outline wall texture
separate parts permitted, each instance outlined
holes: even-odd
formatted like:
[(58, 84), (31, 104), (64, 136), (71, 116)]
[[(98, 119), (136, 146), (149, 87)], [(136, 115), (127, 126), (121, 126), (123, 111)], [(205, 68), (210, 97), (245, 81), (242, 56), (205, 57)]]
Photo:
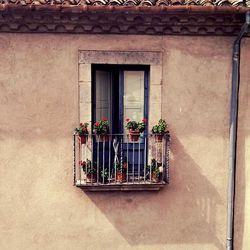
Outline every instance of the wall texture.
[(236, 181), (236, 191), (235, 232), (235, 244), (237, 247), (236, 249), (248, 250), (250, 246), (250, 237), (249, 239), (250, 231), (250, 165), (250, 125), (249, 121), (250, 113), (250, 103), (249, 99), (250, 93), (250, 75), (249, 71), (250, 65), (250, 39), (248, 38), (242, 40), (241, 61), (240, 92), (239, 111), (238, 136), (237, 170)]
[[(228, 147), (228, 130), (231, 71), (231, 56), (232, 38), (195, 37), (109, 36), (20, 34), (0, 34), (0, 165), (0, 212), (1, 216), (0, 231), (0, 249), (70, 249), (136, 249), (201, 250), (225, 249), (226, 227), (226, 210)], [(168, 121), (173, 140), (171, 152), (171, 184), (157, 193), (140, 192), (136, 193), (85, 193), (72, 186), (72, 132), (78, 123), (78, 50), (163, 50), (163, 68), (162, 117)], [(250, 244), (245, 234), (250, 229), (244, 220), (248, 204), (245, 200), (246, 190), (247, 161), (250, 157), (247, 147), (250, 141), (247, 135), (249, 131), (249, 124), (247, 119), (250, 109), (247, 105), (249, 75), (247, 71), (249, 67), (249, 42), (245, 41), (243, 48), (245, 52), (242, 68), (243, 74), (242, 78), (244, 89), (241, 93), (242, 99), (240, 116), (242, 120), (241, 143), (239, 150), (239, 163), (243, 169), (238, 173), (237, 228), (239, 232), (236, 242), (240, 249)]]

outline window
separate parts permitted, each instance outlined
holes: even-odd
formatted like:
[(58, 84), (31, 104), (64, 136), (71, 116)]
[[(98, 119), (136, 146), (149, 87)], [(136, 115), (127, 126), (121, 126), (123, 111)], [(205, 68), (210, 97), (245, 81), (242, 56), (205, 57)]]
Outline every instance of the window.
[[(137, 180), (139, 175), (143, 175), (144, 165), (147, 160), (147, 154), (145, 154), (147, 142), (147, 137), (142, 135), (138, 141), (134, 142), (129, 142), (125, 126), (127, 118), (137, 121), (140, 121), (144, 118), (148, 119), (148, 78), (149, 66), (143, 66), (138, 67), (133, 66), (111, 65), (92, 65), (92, 101), (92, 121), (98, 121), (104, 118), (108, 119), (110, 126), (110, 139), (113, 145), (105, 145), (99, 142), (94, 143), (94, 150), (93, 161), (101, 165), (109, 166), (111, 157), (111, 165), (117, 165), (126, 162), (128, 170), (127, 180), (130, 174), (134, 176), (137, 172)], [(117, 144), (117, 152), (114, 150)], [(147, 128), (145, 128), (145, 133), (146, 135)]]
[(140, 121), (144, 118), (148, 119), (148, 82), (149, 66), (138, 66), (106, 65), (93, 65), (92, 68), (92, 121), (96, 121), (100, 120), (104, 117), (107, 118), (111, 126), (111, 134), (124, 134), (126, 130), (125, 127), (126, 118), (137, 121)]

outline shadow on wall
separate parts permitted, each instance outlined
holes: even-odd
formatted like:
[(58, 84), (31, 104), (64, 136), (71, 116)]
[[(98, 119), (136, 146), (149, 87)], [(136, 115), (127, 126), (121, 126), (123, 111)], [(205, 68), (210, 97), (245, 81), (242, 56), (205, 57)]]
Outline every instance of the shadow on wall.
[(234, 245), (235, 249), (243, 249), (244, 228), (245, 222), (245, 199), (246, 191), (245, 174), (245, 170), (246, 166), (245, 161), (245, 138), (241, 136), (240, 136), (239, 140), (241, 144), (239, 148), (241, 149), (237, 156), (236, 182), (235, 199), (235, 203), (234, 228)]
[[(245, 215), (246, 197), (247, 193), (246, 188), (247, 188), (246, 181), (246, 172), (248, 168), (247, 165), (248, 161), (246, 161), (247, 157), (248, 147), (247, 138), (248, 140), (250, 134), (249, 117), (249, 94), (250, 92), (248, 87), (244, 86), (248, 81), (243, 78), (241, 90), (240, 95), (239, 112), (238, 121), (238, 131), (237, 146), (237, 150), (236, 181), (235, 205), (234, 226), (234, 245), (235, 249), (244, 249), (244, 247), (248, 247), (243, 244), (244, 238), (248, 238), (246, 232), (244, 232), (244, 227), (247, 222), (247, 211)], [(243, 62), (243, 66), (248, 67)], [(246, 68), (244, 72), (247, 72)]]
[(213, 244), (219, 249), (224, 249), (224, 242), (221, 242), (216, 236), (216, 217), (217, 206), (221, 203), (219, 195), (214, 187), (201, 172), (200, 168), (193, 160), (190, 156), (186, 154), (184, 148), (177, 138), (173, 138), (172, 153), (180, 156), (171, 162), (171, 179), (170, 185), (158, 192), (123, 192), (87, 193), (88, 196), (131, 246), (136, 245), (172, 244), (193, 243)]

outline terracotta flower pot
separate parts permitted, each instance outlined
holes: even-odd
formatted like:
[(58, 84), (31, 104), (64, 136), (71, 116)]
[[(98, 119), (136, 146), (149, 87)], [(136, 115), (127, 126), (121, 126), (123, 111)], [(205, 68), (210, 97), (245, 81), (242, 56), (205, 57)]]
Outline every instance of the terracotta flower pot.
[(121, 182), (125, 182), (126, 180), (126, 173), (118, 172), (116, 174), (116, 181)]
[(162, 142), (164, 135), (165, 134), (154, 134), (155, 141), (158, 142)]
[(80, 145), (81, 144), (86, 144), (88, 136), (86, 135), (81, 135), (83, 136), (79, 136)]
[(95, 183), (97, 180), (97, 175), (95, 174), (87, 174), (86, 177), (86, 182), (91, 183)]
[(160, 180), (159, 175), (155, 174), (157, 173), (152, 173), (151, 177), (151, 181), (155, 183), (158, 183)]
[(129, 130), (129, 137), (130, 141), (138, 141), (140, 136), (140, 134), (139, 130)]

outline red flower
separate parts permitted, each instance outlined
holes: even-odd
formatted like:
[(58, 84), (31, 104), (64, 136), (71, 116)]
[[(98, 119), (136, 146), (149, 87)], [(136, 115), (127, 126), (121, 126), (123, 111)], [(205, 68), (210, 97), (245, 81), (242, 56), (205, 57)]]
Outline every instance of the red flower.
[(102, 121), (107, 121), (108, 119), (104, 117), (103, 116)]
[(80, 126), (84, 125), (82, 124), (84, 123), (80, 123)]
[(126, 122), (129, 122), (131, 120), (128, 118), (126, 118)]
[(83, 166), (82, 167), (86, 166), (86, 162), (84, 161), (79, 161), (79, 165)]
[(96, 121), (95, 126), (99, 126), (99, 122), (97, 122)]
[(143, 123), (146, 123), (147, 121), (146, 117), (145, 119), (144, 117), (142, 120)]
[(123, 168), (126, 169), (127, 169), (127, 163), (123, 163)]

